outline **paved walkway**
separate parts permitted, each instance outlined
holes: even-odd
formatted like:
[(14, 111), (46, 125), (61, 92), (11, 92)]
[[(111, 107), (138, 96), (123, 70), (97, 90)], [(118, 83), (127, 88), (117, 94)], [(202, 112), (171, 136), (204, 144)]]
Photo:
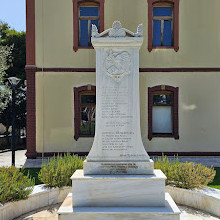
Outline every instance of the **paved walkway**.
[[(57, 211), (61, 204), (57, 204), (47, 207), (43, 208), (27, 214), (13, 220), (58, 220), (58, 218)], [(180, 209), (182, 213), (181, 214), (180, 220), (219, 220), (219, 218), (210, 215), (210, 214), (193, 209), (188, 207), (182, 206), (178, 206)]]
[[(178, 157), (179, 161), (182, 162), (189, 162), (200, 163), (206, 166), (212, 167), (210, 166), (216, 167), (220, 167), (220, 157)], [(171, 158), (171, 162), (173, 159), (173, 157), (168, 157)]]
[[(42, 158), (36, 159), (27, 159), (25, 155), (26, 151), (27, 150), (17, 150), (15, 156), (16, 164), (15, 162), (16, 167), (20, 168), (24, 165), (27, 168), (40, 168), (42, 164), (42, 160), (44, 162), (48, 162), (48, 158), (40, 159)], [(203, 165), (216, 167), (220, 167), (220, 157), (179, 157), (179, 161), (182, 162), (187, 162), (185, 161), (192, 162), (190, 161), (197, 163), (202, 163)], [(5, 166), (10, 166), (11, 164), (11, 151), (7, 152), (4, 152), (0, 153), (0, 167)], [(170, 157), (172, 161), (172, 159), (174, 157)]]
[[(24, 165), (26, 160), (27, 160), (26, 155), (25, 157), (26, 150), (19, 150), (15, 152), (15, 164), (17, 168), (21, 168)], [(6, 152), (0, 153), (0, 167), (5, 166), (11, 166), (12, 160), (12, 153), (13, 152), (10, 151)]]

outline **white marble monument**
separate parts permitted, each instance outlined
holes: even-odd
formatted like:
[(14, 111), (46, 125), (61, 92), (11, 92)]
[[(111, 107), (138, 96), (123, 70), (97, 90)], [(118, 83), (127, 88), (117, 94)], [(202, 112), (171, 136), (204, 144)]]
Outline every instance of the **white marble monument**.
[(72, 219), (83, 220), (91, 219), (98, 220), (122, 220), (150, 219), (161, 220), (179, 220), (180, 211), (172, 199), (169, 194), (165, 194), (165, 182), (166, 176), (159, 170), (153, 170), (153, 162), (149, 157), (142, 143), (140, 128), (139, 85), (139, 50), (143, 42), (142, 29), (142, 25), (138, 26), (136, 34), (126, 29), (122, 28), (119, 21), (115, 21), (112, 28), (105, 31), (99, 34), (95, 25), (92, 26), (92, 43), (96, 51), (96, 129), (94, 141), (92, 148), (84, 164), (83, 170), (77, 170), (72, 177), (72, 193), (66, 199), (58, 211), (59, 216), (59, 220), (68, 220)]
[[(121, 27), (120, 22), (114, 22), (113, 27), (99, 34), (95, 25), (93, 25), (92, 32), (92, 43), (96, 51), (96, 129), (94, 141), (92, 148), (84, 164), (84, 174), (153, 174), (153, 164), (144, 148), (142, 141), (140, 127), (140, 115), (139, 92), (139, 50), (143, 42), (142, 33), (142, 25), (138, 25), (137, 33), (133, 33)], [(131, 37), (126, 37), (127, 34)]]

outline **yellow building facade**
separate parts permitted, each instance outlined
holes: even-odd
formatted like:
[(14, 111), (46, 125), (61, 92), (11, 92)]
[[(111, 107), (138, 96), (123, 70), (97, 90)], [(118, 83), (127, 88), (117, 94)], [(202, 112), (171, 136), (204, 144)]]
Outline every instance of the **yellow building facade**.
[[(212, 4), (205, 0), (172, 0), (168, 1), (158, 0), (102, 0), (98, 1), (60, 0), (27, 0), (27, 64), (26, 68), (28, 88), (27, 97), (27, 157), (33, 158), (45, 155), (49, 155), (59, 152), (73, 152), (81, 154), (85, 154), (89, 152), (93, 142), (93, 136), (80, 136), (76, 138), (76, 100), (73, 89), (88, 85), (88, 91), (96, 82), (95, 70), (96, 60), (95, 49), (78, 46), (74, 51), (74, 38), (79, 38), (74, 26), (78, 21), (73, 20), (78, 18), (75, 14), (74, 4), (89, 7), (103, 4), (103, 15), (104, 29), (110, 28), (114, 20), (119, 20), (125, 28), (135, 32), (138, 24), (143, 24), (143, 35), (144, 41), (140, 51), (140, 89), (141, 129), (144, 146), (149, 154), (161, 154), (161, 153), (185, 155), (220, 155), (219, 135), (220, 131), (220, 90), (219, 86), (220, 78), (220, 33), (218, 13), (220, 6), (220, 0), (212, 0)], [(155, 118), (156, 114), (153, 108), (157, 105), (150, 98), (149, 88), (160, 88), (158, 93), (152, 93), (155, 97), (159, 94), (160, 96), (169, 93), (162, 93), (169, 87), (178, 88), (177, 100), (174, 100), (176, 107), (171, 110), (171, 122), (172, 130), (168, 135), (154, 132), (154, 123), (163, 123)], [(160, 19), (161, 24), (171, 19), (172, 41), (170, 47), (149, 45), (155, 43), (156, 24), (151, 19)], [(156, 10), (152, 9), (153, 17), (150, 16), (149, 7), (169, 7), (173, 10), (171, 18), (167, 16), (156, 16)], [(149, 30), (150, 23), (153, 22), (153, 29)], [(165, 24), (160, 30), (165, 30)], [(174, 135), (175, 131), (178, 135)]]

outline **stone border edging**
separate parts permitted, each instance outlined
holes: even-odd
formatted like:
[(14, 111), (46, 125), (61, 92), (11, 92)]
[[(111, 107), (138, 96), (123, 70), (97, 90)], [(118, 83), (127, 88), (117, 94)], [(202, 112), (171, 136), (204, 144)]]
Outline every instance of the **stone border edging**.
[(209, 213), (218, 217), (220, 217), (220, 209), (216, 207), (220, 207), (220, 190), (208, 187), (204, 187), (203, 189), (199, 190), (196, 189), (192, 190), (183, 189), (170, 186), (166, 186), (166, 192), (168, 192), (177, 204), (182, 205), (188, 206), (193, 208), (208, 212)]
[[(34, 189), (32, 193), (27, 200), (21, 200), (16, 202), (12, 202), (0, 207), (0, 220), (11, 220), (29, 212), (51, 205), (63, 202), (66, 197), (68, 193), (72, 191), (72, 187), (65, 187), (60, 189), (58, 188), (54, 188), (50, 189), (44, 188), (44, 185), (39, 185), (34, 187)], [(220, 210), (216, 207), (220, 207), (220, 190), (211, 188), (209, 187), (205, 187), (201, 190), (188, 190), (174, 187), (170, 186), (166, 186), (166, 192), (170, 193), (172, 197), (177, 204), (183, 205), (202, 210), (214, 215), (220, 217)]]
[(27, 200), (22, 200), (8, 203), (1, 207), (0, 208), (0, 219), (3, 220), (11, 220), (29, 212), (54, 204), (60, 203), (64, 201), (64, 200), (70, 191), (71, 193), (72, 187), (66, 187), (59, 189), (60, 188), (55, 188), (49, 189), (44, 187), (44, 185), (38, 185), (36, 186), (35, 186), (33, 191), (32, 193)]

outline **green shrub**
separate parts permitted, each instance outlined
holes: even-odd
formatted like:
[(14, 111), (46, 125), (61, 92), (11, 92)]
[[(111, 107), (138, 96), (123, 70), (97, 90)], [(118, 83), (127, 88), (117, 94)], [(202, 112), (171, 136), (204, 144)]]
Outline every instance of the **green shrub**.
[(38, 185), (43, 184), (39, 179), (38, 175), (40, 171), (41, 168), (25, 168), (20, 171), (25, 175), (30, 175), (28, 176), (32, 179), (34, 179), (35, 183), (35, 185)]
[(174, 158), (174, 162), (170, 162), (166, 155), (161, 157), (158, 157), (158, 159), (155, 163), (155, 169), (161, 169), (166, 176), (167, 176), (166, 183), (168, 185), (176, 186), (176, 187), (189, 189), (198, 188), (198, 189), (204, 187), (202, 186), (207, 186), (208, 183), (212, 182), (215, 176), (216, 172), (214, 168), (210, 168), (205, 166), (201, 164), (196, 164), (192, 162), (187, 162), (183, 163), (179, 162), (178, 158)]
[(78, 169), (83, 169), (83, 158), (81, 158), (76, 155), (71, 156), (70, 154), (67, 154), (63, 156), (64, 157), (58, 155), (57, 158), (53, 157), (52, 159), (48, 160), (48, 162), (43, 164), (43, 166), (39, 174), (39, 179), (44, 183), (46, 187), (58, 187), (60, 188), (66, 186), (71, 186), (71, 180), (70, 178), (74, 172)]
[(13, 166), (8, 168), (4, 167), (0, 167), (0, 203), (4, 204), (4, 203), (8, 202), (21, 200), (23, 199), (27, 199), (30, 194), (33, 190), (34, 184), (35, 186), (34, 180), (30, 179), (29, 175), (25, 175), (16, 168)]

